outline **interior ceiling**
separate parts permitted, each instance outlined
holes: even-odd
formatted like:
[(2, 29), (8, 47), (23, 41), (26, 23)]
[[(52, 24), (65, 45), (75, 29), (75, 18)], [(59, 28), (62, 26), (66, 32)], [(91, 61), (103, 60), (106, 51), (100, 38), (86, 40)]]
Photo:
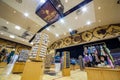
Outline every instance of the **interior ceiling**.
[[(62, 23), (60, 22), (62, 21), (59, 21), (53, 24), (55, 27), (56, 28), (49, 27), (51, 28), (49, 28), (51, 33), (55, 34), (62, 35), (69, 32), (69, 29), (73, 30), (77, 30), (79, 28), (83, 28), (83, 26), (85, 26), (87, 21), (90, 21), (92, 23), (96, 22), (95, 17), (94, 5), (93, 2), (90, 2), (90, 3), (85, 6), (84, 6), (80, 9), (75, 11), (62, 19), (63, 20), (65, 21)], [(84, 8), (87, 8), (87, 11), (86, 12), (82, 12), (83, 7)], [(55, 31), (58, 30), (60, 31)], [(64, 29), (64, 33), (63, 31)]]
[[(51, 26), (50, 25), (49, 30), (44, 30), (43, 32), (47, 33), (49, 35), (50, 39), (50, 43), (54, 42), (56, 40), (70, 35), (69, 33), (69, 29), (76, 30), (78, 30), (78, 32), (82, 32), (89, 29), (103, 25), (105, 25), (113, 23), (120, 23), (120, 15), (119, 17), (120, 11), (120, 4), (117, 4), (117, 0), (93, 0), (93, 1), (82, 7), (86, 7), (87, 9), (87, 11), (86, 12), (82, 12), (82, 8), (78, 10), (75, 11), (67, 16), (63, 18), (64, 22), (65, 23), (60, 23), (62, 22), (58, 21), (53, 24), (55, 26)], [(12, 38), (9, 38), (9, 34), (12, 34), (16, 36), (16, 38), (14, 39), (16, 42), (20, 42), (20, 41), (25, 44), (28, 44), (28, 42), (35, 33), (41, 28), (47, 24), (46, 22), (45, 22), (39, 17), (35, 14), (35, 11), (37, 7), (40, 3), (40, 0), (0, 0), (0, 32), (5, 34), (0, 34), (0, 37), (10, 39)], [(84, 0), (61, 0), (62, 5), (63, 3), (64, 8), (64, 12), (65, 12), (72, 8)], [(20, 37), (27, 31), (30, 35), (25, 38)], [(15, 29), (16, 24), (22, 28), (19, 31)], [(2, 26), (5, 26), (9, 29), (6, 31), (2, 29), (1, 30)], [(27, 17), (26, 17), (22, 14), (27, 13), (30, 15)], [(86, 25), (87, 21), (90, 21), (91, 23), (90, 25)], [(54, 36), (58, 33), (59, 37)], [(16, 2), (18, 1), (23, 1), (21, 2)], [(9, 22), (9, 24), (5, 23), (8, 22)], [(66, 2), (67, 1), (69, 2)]]
[(65, 12), (77, 5), (83, 1), (85, 0), (70, 0), (72, 1), (68, 0), (60, 0), (64, 7), (64, 12)]
[[(12, 23), (10, 23), (4, 19), (2, 18), (0, 18), (0, 31), (5, 34), (6, 33), (6, 34), (12, 34), (15, 35), (19, 37), (23, 38), (24, 41), (26, 39), (26, 40), (30, 40), (32, 38), (33, 35), (32, 35), (32, 33), (29, 32), (27, 32), (27, 30), (23, 28), (21, 28), (21, 30), (17, 30), (15, 28), (16, 25)], [(25, 32), (26, 34), (29, 34), (26, 37), (24, 37)], [(6, 28), (8, 28), (6, 29)], [(7, 23), (6, 22), (7, 22)], [(5, 23), (6, 23), (6, 24)], [(3, 26), (4, 25), (4, 26)]]

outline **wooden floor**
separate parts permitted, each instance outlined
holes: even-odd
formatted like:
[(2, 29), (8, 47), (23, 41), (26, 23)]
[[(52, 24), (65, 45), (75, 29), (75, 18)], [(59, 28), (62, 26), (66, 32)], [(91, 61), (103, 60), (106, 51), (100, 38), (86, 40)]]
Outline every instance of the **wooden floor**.
[[(71, 76), (69, 77), (62, 77), (62, 73), (61, 72), (54, 76), (49, 75), (45, 74), (44, 75), (43, 80), (87, 80), (87, 76), (86, 72), (82, 71), (81, 72), (78, 68), (77, 70), (71, 71)], [(12, 74), (10, 73), (12, 68), (12, 65), (9, 65), (7, 66), (3, 68), (4, 67), (0, 68), (0, 80), (20, 80), (21, 79), (21, 75), (23, 74)]]

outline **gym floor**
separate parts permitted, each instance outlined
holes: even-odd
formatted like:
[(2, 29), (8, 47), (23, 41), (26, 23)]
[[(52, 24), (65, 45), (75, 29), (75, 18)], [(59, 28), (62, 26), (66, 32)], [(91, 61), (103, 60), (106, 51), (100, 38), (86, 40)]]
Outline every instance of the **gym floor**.
[[(73, 71), (72, 69), (71, 74), (71, 76), (69, 77), (62, 77), (62, 73), (60, 71), (57, 75), (53, 75), (45, 74), (44, 73), (43, 80), (87, 80), (87, 76), (86, 72), (82, 71), (81, 71), (78, 69), (77, 69)], [(14, 74), (10, 73), (13, 66), (14, 65), (8, 65), (4, 67), (0, 67), (0, 80), (20, 80), (22, 75), (23, 74)], [(53, 69), (52, 68), (52, 70), (53, 70)]]

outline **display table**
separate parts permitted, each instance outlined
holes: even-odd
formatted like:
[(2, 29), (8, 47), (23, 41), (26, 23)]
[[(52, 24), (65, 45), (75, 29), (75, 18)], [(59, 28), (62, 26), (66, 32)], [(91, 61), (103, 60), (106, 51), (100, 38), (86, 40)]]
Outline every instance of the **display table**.
[(16, 62), (14, 65), (12, 72), (13, 73), (22, 73), (24, 69), (25, 63), (26, 62)]
[(88, 80), (120, 80), (120, 69), (116, 69), (104, 68), (90, 68), (92, 67), (88, 68), (89, 67), (85, 68), (85, 70), (87, 73)]
[(70, 68), (66, 69), (62, 69), (62, 76), (70, 76)]
[(7, 65), (7, 63), (5, 62), (0, 62), (0, 68), (8, 66)]
[(26, 62), (24, 70), (22, 76), (21, 80), (42, 80), (43, 74), (43, 68), (44, 70), (43, 62)]
[[(75, 66), (75, 69), (80, 69), (80, 67), (77, 63)], [(72, 70), (72, 65), (70, 65), (70, 70)]]

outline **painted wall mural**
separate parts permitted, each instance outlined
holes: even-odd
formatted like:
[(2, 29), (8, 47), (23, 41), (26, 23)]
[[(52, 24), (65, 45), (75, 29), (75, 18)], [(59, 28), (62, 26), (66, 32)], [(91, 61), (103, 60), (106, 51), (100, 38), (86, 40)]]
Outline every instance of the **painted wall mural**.
[(76, 35), (66, 37), (62, 39), (56, 41), (48, 47), (48, 51), (59, 48), (68, 47), (66, 46), (74, 45), (86, 42), (95, 41), (102, 39), (115, 37), (120, 36), (120, 23), (118, 24), (113, 24), (102, 26), (89, 30), (86, 31), (81, 33), (75, 34)]

